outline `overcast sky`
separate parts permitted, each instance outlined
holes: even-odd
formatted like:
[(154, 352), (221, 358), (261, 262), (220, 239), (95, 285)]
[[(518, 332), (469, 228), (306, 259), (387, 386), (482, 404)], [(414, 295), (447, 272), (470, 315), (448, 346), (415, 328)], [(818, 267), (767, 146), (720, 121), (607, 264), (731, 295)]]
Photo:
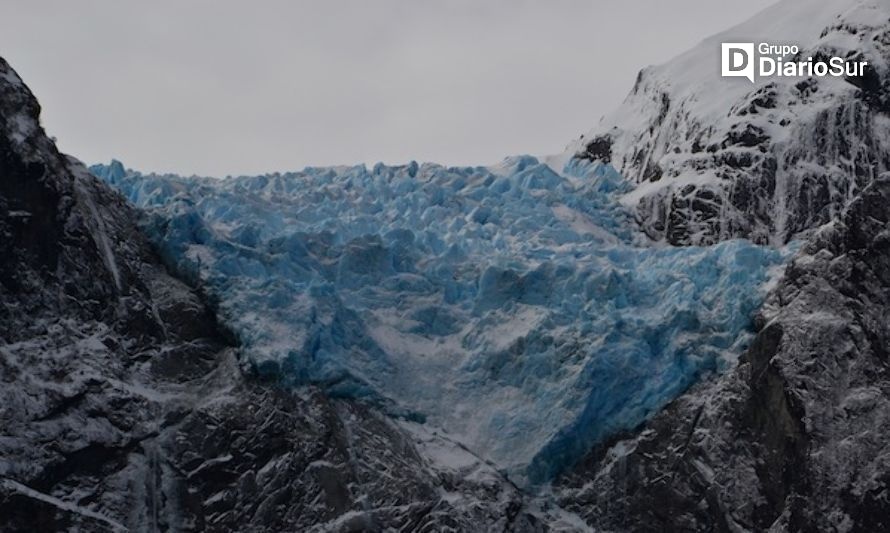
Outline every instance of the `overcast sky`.
[(774, 0), (456, 0), (183, 1), (61, 0), (0, 1), (0, 53), (21, 74), (43, 104), (43, 126), (57, 138), (61, 149), (91, 164), (117, 158), (132, 168), (214, 176), (300, 169), (307, 165), (424, 161), (452, 164), (488, 164), (514, 153), (558, 153), (572, 139), (594, 126), (599, 117), (620, 103), (641, 66), (663, 62), (706, 37), (747, 18)]

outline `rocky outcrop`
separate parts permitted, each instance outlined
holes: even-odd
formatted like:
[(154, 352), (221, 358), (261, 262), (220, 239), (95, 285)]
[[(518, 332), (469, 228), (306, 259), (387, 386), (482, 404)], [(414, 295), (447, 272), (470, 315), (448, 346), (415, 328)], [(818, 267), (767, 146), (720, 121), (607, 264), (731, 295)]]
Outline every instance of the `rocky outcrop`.
[(839, 221), (820, 230), (789, 267), (761, 313), (759, 333), (736, 371), (694, 387), (632, 436), (627, 436), (591, 452), (584, 462), (557, 482), (559, 501), (599, 529), (610, 531), (887, 531), (890, 508), (885, 496), (890, 476), (890, 447), (885, 437), (890, 428), (890, 376), (888, 372), (890, 289), (890, 174), (876, 179), (854, 200)]
[[(738, 236), (769, 244), (804, 238), (806, 242), (759, 313), (756, 338), (733, 372), (697, 384), (642, 427), (598, 446), (554, 484), (558, 502), (602, 531), (887, 531), (888, 446), (884, 435), (888, 430), (888, 314), (890, 310), (890, 210), (890, 151), (887, 109), (890, 81), (890, 10), (884, 2), (856, 0), (818, 4), (785, 0), (746, 23), (710, 39), (666, 65), (644, 70), (623, 108), (579, 144), (581, 158), (609, 161), (639, 185), (625, 199), (636, 208), (638, 223), (652, 237), (676, 245), (707, 244)], [(801, 44), (800, 58), (840, 56), (867, 60), (871, 66), (864, 77), (840, 79), (765, 79), (752, 86), (746, 79), (718, 79), (719, 43), (779, 40)]]
[(89, 174), (80, 163), (59, 153), (40, 126), (38, 102), (7, 63), (0, 58), (0, 354), (0, 531), (264, 531), (471, 530), (486, 529), (537, 531), (560, 522), (529, 507), (527, 499), (491, 467), (446, 438), (377, 414), (370, 408), (329, 398), (311, 388), (285, 389), (243, 373), (232, 338), (216, 322), (206, 297), (168, 272), (136, 224), (139, 216), (121, 197)]

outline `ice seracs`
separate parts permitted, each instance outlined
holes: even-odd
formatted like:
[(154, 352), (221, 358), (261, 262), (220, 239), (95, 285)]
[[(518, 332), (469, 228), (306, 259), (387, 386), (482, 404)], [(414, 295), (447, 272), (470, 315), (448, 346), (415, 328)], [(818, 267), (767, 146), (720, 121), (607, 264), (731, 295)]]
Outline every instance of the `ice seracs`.
[(261, 372), (295, 384), (321, 384), (330, 394), (367, 398), (395, 414), (439, 428), (522, 483), (541, 483), (582, 455), (590, 444), (616, 431), (633, 427), (688, 387), (699, 375), (731, 365), (743, 346), (770, 267), (783, 261), (783, 252), (737, 240), (708, 248), (657, 247), (640, 235), (619, 199), (633, 188), (608, 165), (571, 161), (560, 172), (530, 156), (510, 158), (495, 167), (448, 168), (432, 164), (308, 169), (302, 172), (218, 180), (126, 173), (118, 163), (92, 169), (150, 214), (147, 230), (177, 270), (203, 282), (220, 304), (221, 319), (238, 334), (248, 359)]

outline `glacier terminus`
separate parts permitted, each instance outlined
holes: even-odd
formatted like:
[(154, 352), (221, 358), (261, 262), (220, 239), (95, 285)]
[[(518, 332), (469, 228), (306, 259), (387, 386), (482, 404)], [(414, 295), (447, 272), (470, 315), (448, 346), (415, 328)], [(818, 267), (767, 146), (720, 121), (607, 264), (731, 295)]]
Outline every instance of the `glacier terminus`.
[(522, 485), (540, 485), (580, 458), (593, 444), (621, 430), (631, 430), (705, 374), (730, 367), (744, 348), (771, 274), (789, 252), (736, 239), (708, 247), (668, 247), (642, 238), (620, 197), (633, 189), (610, 165), (571, 160), (556, 169), (530, 156), (517, 156), (492, 167), (449, 168), (433, 164), (365, 167), (309, 168), (301, 172), (216, 180), (128, 172), (119, 161), (90, 169), (147, 212), (146, 229), (176, 270), (204, 285), (219, 302), (219, 314), (240, 340), (250, 365), (261, 374), (291, 385), (316, 385), (336, 396), (364, 399), (405, 420), (430, 424), (496, 466)]

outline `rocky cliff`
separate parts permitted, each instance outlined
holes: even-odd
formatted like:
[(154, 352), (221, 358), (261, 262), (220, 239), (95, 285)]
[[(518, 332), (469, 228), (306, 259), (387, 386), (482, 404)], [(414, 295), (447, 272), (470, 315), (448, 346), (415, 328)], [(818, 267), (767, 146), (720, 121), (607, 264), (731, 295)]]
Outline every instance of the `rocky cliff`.
[[(644, 70), (621, 110), (578, 143), (580, 158), (609, 161), (640, 184), (625, 200), (648, 235), (677, 245), (704, 244), (739, 236), (762, 242), (806, 241), (759, 313), (756, 338), (733, 372), (697, 384), (637, 431), (618, 436), (590, 451), (584, 460), (554, 483), (559, 502), (601, 531), (888, 531), (886, 494), (888, 478), (887, 419), (890, 412), (887, 368), (890, 282), (888, 235), (890, 216), (888, 61), (890, 57), (890, 8), (885, 2), (861, 1), (813, 3), (785, 0), (742, 25), (712, 38), (667, 65)], [(802, 43), (801, 56), (865, 57), (871, 66), (865, 77), (841, 79), (762, 79), (755, 83), (717, 78), (720, 42), (765, 41), (771, 39)], [(708, 79), (698, 77), (701, 64), (708, 65)]]
[(890, 174), (875, 179), (853, 200), (840, 220), (821, 229), (790, 266), (760, 314), (760, 332), (735, 371), (693, 388), (634, 434), (593, 450), (581, 464), (557, 482), (560, 501), (599, 529), (621, 531), (887, 531), (890, 506), (885, 497), (890, 473), (890, 445), (885, 436), (890, 426), (890, 378), (888, 374), (890, 290)]
[(531, 531), (544, 529), (543, 521), (560, 524), (544, 511), (530, 513), (524, 496), (491, 467), (449, 440), (416, 427), (413, 432), (354, 402), (333, 400), (310, 388), (288, 390), (243, 374), (232, 338), (215, 321), (213, 309), (202, 294), (169, 274), (135, 222), (140, 217), (121, 196), (90, 175), (80, 162), (60, 154), (40, 126), (38, 102), (7, 63), (0, 61), (0, 368), (0, 531), (252, 531), (473, 530), (479, 527)]

